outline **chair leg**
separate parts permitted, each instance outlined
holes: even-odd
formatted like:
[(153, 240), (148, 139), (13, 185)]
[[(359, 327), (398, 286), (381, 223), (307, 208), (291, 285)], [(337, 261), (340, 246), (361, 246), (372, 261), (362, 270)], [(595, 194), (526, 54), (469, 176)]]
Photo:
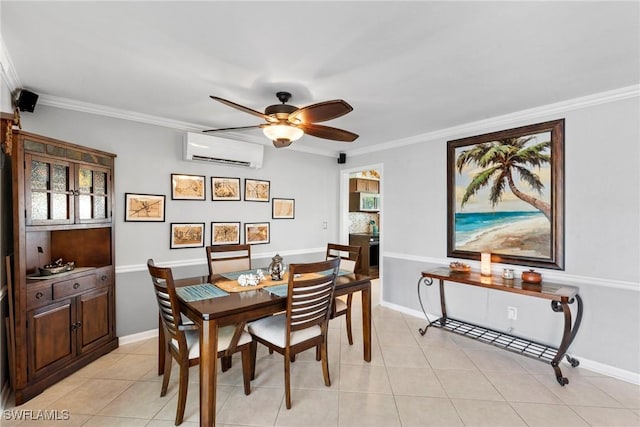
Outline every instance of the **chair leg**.
[(316, 347), (316, 361), (320, 361), (321, 359), (321, 346), (319, 345), (317, 346)]
[(327, 345), (326, 337), (325, 335), (325, 339), (322, 345), (321, 356), (322, 354), (322, 365), (324, 380), (326, 386), (330, 386), (331, 384), (329, 370), (328, 362)]
[(292, 403), (291, 405), (291, 400), (290, 369), (291, 365), (290, 356), (286, 353), (284, 359), (285, 381), (285, 391), (286, 405), (287, 409), (291, 409)]
[(163, 397), (165, 396), (167, 391), (168, 385), (170, 378), (173, 358), (170, 352), (168, 350), (166, 345), (163, 353), (164, 365), (164, 370), (162, 387), (160, 396)]
[(349, 294), (347, 298), (347, 309), (346, 316), (345, 321), (346, 319), (346, 325), (348, 341), (350, 345), (353, 345), (352, 324), (352, 299), (353, 295)]
[(256, 361), (257, 345), (257, 341), (253, 340), (250, 344), (250, 359), (251, 363), (250, 374), (250, 380), (254, 380), (255, 378), (255, 367)]
[(251, 345), (244, 347), (241, 353), (242, 359), (243, 380), (244, 386), (244, 391), (245, 395), (249, 395), (251, 391), (250, 381), (252, 374), (252, 356)]
[(189, 368), (189, 363), (187, 359), (180, 362), (180, 378), (179, 382), (178, 403), (175, 422), (175, 425), (180, 425), (183, 421), (184, 413), (186, 405), (186, 401), (188, 388)]
[(221, 359), (221, 370), (222, 372), (226, 372), (228, 370), (232, 367), (232, 357), (230, 356), (222, 356)]

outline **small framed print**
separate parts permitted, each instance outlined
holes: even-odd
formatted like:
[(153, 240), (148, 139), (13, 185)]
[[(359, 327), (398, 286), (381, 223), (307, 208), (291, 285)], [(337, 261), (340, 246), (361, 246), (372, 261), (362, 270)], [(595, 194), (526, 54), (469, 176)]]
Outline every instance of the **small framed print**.
[(263, 222), (261, 223), (245, 223), (245, 244), (265, 244), (270, 242), (270, 226), (269, 222)]
[(211, 177), (211, 185), (212, 201), (241, 201), (240, 178), (218, 177)]
[(270, 181), (249, 179), (245, 179), (245, 189), (244, 200), (248, 201), (269, 202), (270, 188)]
[(171, 230), (170, 249), (204, 247), (204, 233), (205, 223), (171, 223)]
[(205, 200), (205, 176), (180, 174), (171, 174), (172, 192), (172, 200)]
[(272, 198), (272, 219), (294, 219), (295, 215), (295, 199), (276, 198)]
[(140, 194), (132, 193), (125, 193), (125, 221), (136, 222), (165, 222), (165, 196), (163, 195)]
[(240, 222), (211, 222), (211, 245), (240, 244)]

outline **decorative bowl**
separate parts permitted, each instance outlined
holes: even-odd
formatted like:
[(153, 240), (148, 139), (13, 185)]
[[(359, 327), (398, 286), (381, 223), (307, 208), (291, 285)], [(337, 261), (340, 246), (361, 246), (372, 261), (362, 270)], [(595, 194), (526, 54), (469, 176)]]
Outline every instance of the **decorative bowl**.
[(452, 272), (465, 273), (472, 271), (470, 265), (459, 262), (453, 262), (449, 264), (449, 267)]
[(40, 267), (39, 270), (41, 276), (46, 276), (60, 273), (73, 270), (75, 267), (75, 262), (71, 261), (65, 264), (55, 264), (45, 265), (44, 267)]
[(522, 276), (521, 277), (523, 282), (525, 282), (533, 284), (537, 284), (541, 283), (542, 277), (540, 273), (536, 272), (532, 269), (528, 270), (530, 271), (526, 271), (522, 272)]

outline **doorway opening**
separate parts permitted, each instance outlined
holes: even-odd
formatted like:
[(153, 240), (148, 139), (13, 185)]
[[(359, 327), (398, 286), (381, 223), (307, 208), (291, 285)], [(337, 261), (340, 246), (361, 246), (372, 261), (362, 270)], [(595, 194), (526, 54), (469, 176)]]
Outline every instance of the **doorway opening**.
[(363, 273), (368, 275), (375, 279), (380, 277), (382, 264), (381, 250), (383, 246), (382, 207), (383, 180), (381, 163), (342, 171), (341, 180), (341, 241), (361, 247), (361, 269)]

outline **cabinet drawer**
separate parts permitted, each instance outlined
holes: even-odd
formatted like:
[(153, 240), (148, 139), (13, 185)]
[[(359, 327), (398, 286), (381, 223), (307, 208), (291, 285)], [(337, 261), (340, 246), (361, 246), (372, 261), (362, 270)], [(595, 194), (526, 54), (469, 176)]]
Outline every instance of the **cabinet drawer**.
[(31, 284), (27, 286), (27, 310), (35, 308), (51, 303), (53, 300), (51, 283), (50, 282), (46, 284), (39, 284), (31, 285)]
[(96, 286), (96, 274), (90, 274), (65, 281), (59, 282), (53, 284), (53, 298), (57, 299), (75, 295), (95, 288)]
[(100, 287), (108, 285), (112, 285), (114, 283), (113, 276), (113, 267), (109, 266), (108, 267), (104, 267), (96, 270), (96, 274), (97, 286)]

